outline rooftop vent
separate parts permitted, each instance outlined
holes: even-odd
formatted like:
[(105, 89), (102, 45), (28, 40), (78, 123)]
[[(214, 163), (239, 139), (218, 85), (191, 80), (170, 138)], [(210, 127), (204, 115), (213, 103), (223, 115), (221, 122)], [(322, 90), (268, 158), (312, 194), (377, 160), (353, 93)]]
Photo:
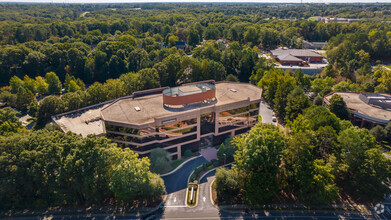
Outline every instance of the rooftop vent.
[(141, 110), (140, 107), (137, 106), (133, 108), (137, 111), (137, 112)]
[(237, 92), (237, 90), (235, 89), (230, 89), (231, 92)]

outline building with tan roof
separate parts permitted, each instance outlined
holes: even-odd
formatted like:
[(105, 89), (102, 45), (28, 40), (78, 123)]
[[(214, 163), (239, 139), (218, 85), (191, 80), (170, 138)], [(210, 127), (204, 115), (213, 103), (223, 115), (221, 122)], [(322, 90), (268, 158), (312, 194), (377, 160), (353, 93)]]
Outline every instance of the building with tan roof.
[(324, 105), (327, 107), (332, 96), (336, 94), (340, 95), (342, 97), (351, 113), (352, 123), (361, 127), (366, 127), (371, 128), (376, 125), (380, 125), (385, 126), (390, 122), (391, 118), (391, 95), (382, 93), (366, 93), (344, 92), (332, 92), (324, 97)]
[[(117, 99), (96, 107), (92, 110), (86, 109), (79, 113), (63, 114), (54, 117), (54, 121), (58, 123), (64, 131), (73, 131), (80, 132), (84, 137), (95, 130), (104, 135), (120, 146), (129, 148), (143, 156), (147, 156), (154, 148), (161, 147), (170, 152), (174, 159), (180, 159), (185, 150), (197, 151), (201, 145), (218, 145), (228, 137), (238, 135), (247, 131), (257, 123), (258, 119), (262, 90), (252, 84), (229, 82), (215, 82), (211, 80), (202, 82), (193, 83), (171, 88), (168, 87), (136, 92), (129, 96)], [(97, 111), (101, 114), (97, 118)], [(72, 127), (77, 124), (77, 129)], [(95, 127), (89, 127), (89, 123)]]

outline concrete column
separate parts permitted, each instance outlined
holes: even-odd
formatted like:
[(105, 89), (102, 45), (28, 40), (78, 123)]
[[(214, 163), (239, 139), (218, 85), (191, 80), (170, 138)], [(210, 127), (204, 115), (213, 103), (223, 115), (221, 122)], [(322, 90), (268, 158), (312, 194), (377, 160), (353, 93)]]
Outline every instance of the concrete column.
[(200, 138), (201, 132), (201, 120), (200, 113), (197, 117), (197, 140), (201, 139)]
[(177, 158), (178, 160), (181, 159), (181, 145), (178, 145), (177, 148)]
[(231, 131), (231, 137), (234, 137), (235, 135), (235, 131)]
[(352, 119), (353, 126), (356, 122), (356, 116), (353, 116), (353, 121)]
[(361, 122), (360, 128), (363, 128), (365, 124), (365, 120), (363, 118)]
[(219, 132), (219, 129), (218, 131), (219, 127), (218, 121), (219, 119), (219, 112), (216, 111), (215, 114), (215, 134), (216, 136)]

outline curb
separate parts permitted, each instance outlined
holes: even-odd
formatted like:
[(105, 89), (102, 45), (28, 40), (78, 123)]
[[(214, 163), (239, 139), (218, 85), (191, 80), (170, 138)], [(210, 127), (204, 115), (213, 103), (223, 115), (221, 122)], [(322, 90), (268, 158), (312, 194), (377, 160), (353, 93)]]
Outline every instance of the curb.
[(164, 174), (160, 174), (161, 177), (167, 176), (175, 172), (181, 168), (182, 166), (188, 162), (190, 162), (190, 161), (198, 158), (202, 156), (203, 155), (199, 155), (199, 156), (192, 157), (186, 160), (176, 168), (173, 170), (169, 172)]
[[(190, 177), (193, 175), (194, 171), (194, 169), (190, 174), (187, 181), (187, 187), (189, 185)], [(203, 165), (202, 163), (200, 166), (196, 167), (197, 169), (202, 167)]]
[(213, 184), (215, 181), (215, 179), (213, 179), (213, 181), (211, 183), (209, 188), (210, 192), (210, 200), (212, 205), (216, 208), (218, 208), (218, 207), (214, 202), (214, 201), (212, 197), (212, 193), (213, 189), (212, 191)]
[(197, 194), (196, 203), (194, 206), (190, 206), (187, 204), (188, 194), (188, 188), (187, 186), (186, 190), (185, 205), (189, 208), (196, 208), (198, 206), (199, 192), (199, 184), (197, 184), (197, 192), (198, 190)]

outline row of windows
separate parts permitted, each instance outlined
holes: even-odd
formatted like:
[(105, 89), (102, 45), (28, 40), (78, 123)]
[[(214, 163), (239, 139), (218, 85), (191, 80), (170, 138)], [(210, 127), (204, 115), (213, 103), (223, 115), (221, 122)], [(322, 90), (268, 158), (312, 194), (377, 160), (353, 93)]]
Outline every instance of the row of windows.
[[(196, 139), (198, 135), (194, 134), (185, 137), (179, 137), (182, 136), (197, 131), (197, 118), (177, 122), (174, 120), (168, 120), (163, 126), (155, 126), (142, 129), (135, 129), (106, 124), (107, 137), (111, 139), (130, 142), (137, 144), (142, 144), (155, 141), (168, 139), (174, 137), (178, 137), (177, 139), (162, 143), (154, 143), (143, 146), (134, 146), (127, 144), (119, 143), (119, 146), (126, 147), (131, 147), (131, 149), (138, 151), (147, 151), (158, 147), (162, 148), (183, 143), (184, 142)], [(259, 102), (245, 107), (230, 110), (219, 113), (219, 116), (225, 118), (219, 118), (218, 122), (221, 127), (219, 128), (219, 132), (222, 132), (253, 124), (258, 120), (257, 115), (259, 115)], [(200, 131), (201, 135), (215, 132), (216, 113), (212, 112), (200, 116)], [(133, 137), (125, 135), (112, 134), (110, 131), (127, 133), (128, 134), (138, 135), (141, 137)], [(169, 131), (183, 127), (189, 127), (174, 131)], [(243, 112), (249, 112), (244, 114), (239, 114)]]
[[(192, 119), (177, 122), (173, 122), (159, 126), (154, 126), (143, 129), (135, 129), (131, 128), (112, 125), (105, 123), (106, 131), (110, 132), (110, 131), (126, 133), (129, 134), (140, 135), (142, 136), (151, 134), (164, 132), (179, 128), (197, 124), (197, 117)], [(178, 130), (174, 132), (178, 133)]]
[(170, 132), (152, 135), (147, 136), (143, 137), (135, 137), (123, 135), (116, 134), (108, 132), (107, 133), (107, 137), (111, 139), (120, 140), (130, 142), (139, 143), (141, 144), (153, 141), (159, 140), (163, 140), (168, 139), (174, 137), (181, 136), (189, 133), (194, 132), (198, 129), (195, 125), (194, 127), (191, 127)]
[(237, 114), (249, 111), (249, 110), (253, 110), (254, 109), (259, 110), (259, 103), (254, 103), (256, 104), (252, 104), (248, 106), (235, 109), (233, 109), (225, 111), (219, 113), (219, 117), (224, 117)]
[[(128, 144), (122, 143), (118, 143), (118, 146), (123, 147), (128, 147), (132, 150), (139, 151), (141, 152), (151, 150), (158, 147), (163, 148), (170, 146), (176, 145), (189, 141), (197, 139), (197, 135), (196, 134), (192, 134), (194, 135), (191, 135), (177, 139), (170, 141), (162, 143), (155, 143), (143, 146), (135, 146)], [(174, 147), (173, 149), (169, 151), (176, 151)]]

